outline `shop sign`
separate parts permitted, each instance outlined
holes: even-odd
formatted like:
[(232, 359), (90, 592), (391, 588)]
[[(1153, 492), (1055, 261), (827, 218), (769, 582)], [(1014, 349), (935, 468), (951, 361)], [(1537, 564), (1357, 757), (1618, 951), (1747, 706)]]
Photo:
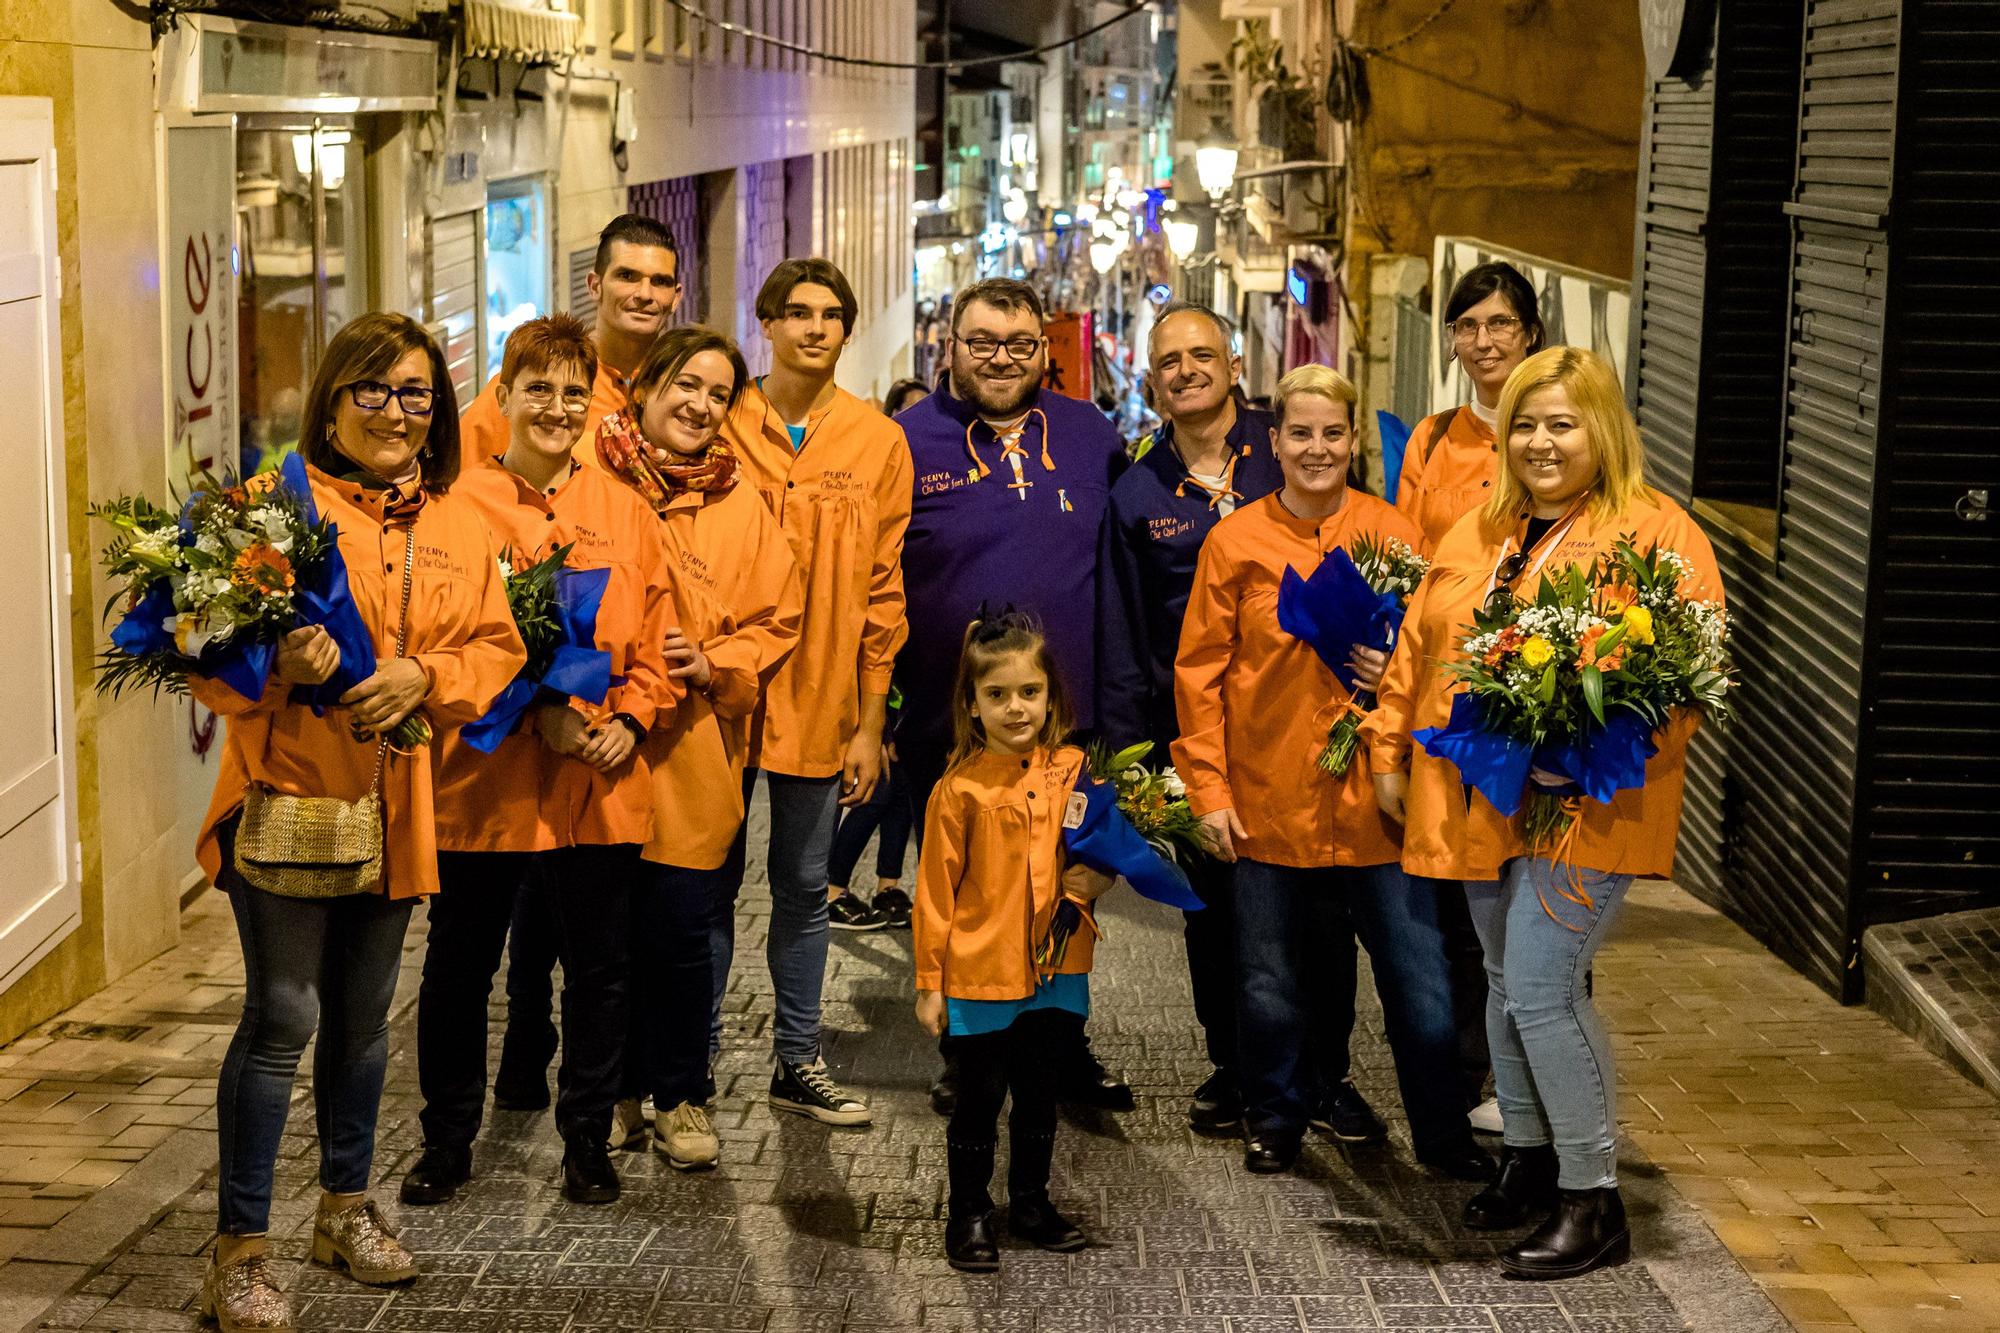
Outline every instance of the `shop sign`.
[(232, 335), (236, 277), (234, 234), (234, 145), (231, 127), (175, 127), (166, 130), (167, 238), (162, 277), (167, 315), (167, 354), (169, 387), (167, 476), (176, 493), (185, 495), (193, 479), (206, 471), (220, 475), (238, 470), (236, 358)]
[(1045, 332), (1050, 343), (1045, 388), (1086, 401), (1092, 401), (1092, 312), (1056, 312), (1046, 321)]

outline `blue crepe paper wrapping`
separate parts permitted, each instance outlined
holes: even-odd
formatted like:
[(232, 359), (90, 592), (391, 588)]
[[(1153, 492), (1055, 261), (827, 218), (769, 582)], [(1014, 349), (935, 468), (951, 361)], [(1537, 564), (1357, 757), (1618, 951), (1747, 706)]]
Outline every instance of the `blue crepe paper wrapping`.
[(1512, 817), (1523, 805), (1531, 767), (1569, 779), (1572, 788), (1550, 788), (1549, 795), (1582, 794), (1599, 803), (1609, 802), (1617, 791), (1644, 786), (1647, 763), (1657, 750), (1644, 719), (1627, 709), (1614, 712), (1603, 728), (1593, 728), (1577, 739), (1534, 747), (1484, 729), (1478, 700), (1468, 693), (1456, 696), (1445, 727), (1417, 729), (1412, 739), (1434, 755), (1455, 764), (1465, 782), (1481, 793), (1500, 814)]
[(1402, 463), (1413, 428), (1391, 412), (1379, 409), (1376, 413), (1383, 466), (1383, 499), (1393, 505), (1397, 499)]
[(562, 643), (554, 650), (548, 670), (538, 680), (524, 672), (508, 685), (483, 715), (460, 730), (461, 740), (483, 753), (491, 753), (514, 729), (523, 714), (544, 689), (558, 695), (602, 703), (613, 683), (609, 653), (595, 648), (597, 616), (610, 573), (608, 568), (577, 570), (563, 568), (556, 574), (557, 616), (563, 632)]
[(1281, 578), (1277, 609), (1280, 628), (1310, 646), (1351, 693), (1357, 683), (1348, 662), (1355, 645), (1392, 650), (1404, 613), (1396, 594), (1377, 592), (1361, 574), (1346, 550), (1337, 547), (1325, 556), (1309, 578), (1302, 578), (1288, 565)]
[(1085, 776), (1074, 789), (1086, 796), (1087, 805), (1079, 827), (1064, 829), (1065, 847), (1072, 858), (1106, 875), (1122, 876), (1145, 898), (1186, 911), (1200, 911), (1205, 906), (1193, 892), (1184, 872), (1147, 842), (1117, 804), (1116, 789), (1108, 782), (1096, 782)]
[(1570, 741), (1548, 744), (1536, 749), (1534, 764), (1543, 771), (1570, 779), (1575, 791), (1556, 790), (1555, 794), (1581, 794), (1598, 803), (1607, 803), (1621, 790), (1644, 786), (1648, 761), (1658, 752), (1647, 723), (1641, 716), (1625, 708), (1612, 712), (1602, 728), (1594, 727)]
[[(293, 685), (291, 701), (309, 705), (317, 715), (336, 704), (342, 695), (376, 673), (377, 661), (374, 641), (352, 595), (344, 558), (339, 550), (337, 525), (332, 525), (325, 558), (300, 577), (294, 591), (300, 625), (317, 625), (327, 632), (339, 650), (339, 662), (330, 679), (316, 686)], [(282, 484), (301, 500), (305, 524), (318, 524), (319, 518), (303, 461), (296, 452), (285, 456), (280, 469)]]

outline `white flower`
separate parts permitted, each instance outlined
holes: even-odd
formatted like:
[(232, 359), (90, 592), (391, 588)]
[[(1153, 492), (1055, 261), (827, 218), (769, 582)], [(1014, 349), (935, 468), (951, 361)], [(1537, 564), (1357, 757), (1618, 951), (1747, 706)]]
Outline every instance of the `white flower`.
[(1161, 770), (1160, 775), (1167, 793), (1171, 798), (1178, 799), (1186, 796), (1186, 787), (1173, 767), (1169, 766)]
[(220, 560), (225, 558), (226, 554), (222, 541), (212, 531), (203, 531), (197, 537), (194, 543), (195, 549), (213, 559)]

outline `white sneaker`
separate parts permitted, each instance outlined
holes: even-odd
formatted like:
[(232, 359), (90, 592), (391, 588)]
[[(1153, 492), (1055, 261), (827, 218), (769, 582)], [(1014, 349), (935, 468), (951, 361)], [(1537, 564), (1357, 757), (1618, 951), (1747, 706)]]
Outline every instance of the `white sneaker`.
[(682, 1170), (706, 1169), (715, 1165), (719, 1155), (719, 1142), (711, 1121), (701, 1107), (691, 1102), (684, 1102), (663, 1115), (656, 1116), (653, 1125), (653, 1150), (666, 1158), (673, 1167)]
[(1500, 1135), (1503, 1131), (1503, 1121), (1496, 1098), (1489, 1098), (1468, 1112), (1467, 1118), (1470, 1126), (1475, 1132)]

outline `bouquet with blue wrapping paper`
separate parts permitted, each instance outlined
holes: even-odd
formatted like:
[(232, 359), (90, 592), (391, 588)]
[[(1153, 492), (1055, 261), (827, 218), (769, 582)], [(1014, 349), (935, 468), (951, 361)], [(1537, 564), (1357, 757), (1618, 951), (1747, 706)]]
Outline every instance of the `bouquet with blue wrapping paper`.
[(1622, 540), (1606, 561), (1545, 574), (1533, 600), (1524, 602), (1503, 594), (1478, 611), (1450, 669), (1465, 685), (1443, 727), (1418, 729), (1412, 738), (1432, 754), (1448, 760), (1500, 813), (1511, 816), (1526, 808), (1526, 832), (1530, 849), (1546, 853), (1572, 828), (1582, 800), (1609, 802), (1618, 791), (1644, 786), (1647, 764), (1657, 750), (1652, 737), (1675, 709), (1693, 709), (1717, 722), (1728, 718), (1730, 679), (1725, 618), (1720, 604), (1682, 594), (1692, 569), (1678, 553), (1655, 546), (1643, 551)]
[[(248, 700), (261, 699), (272, 669), (278, 640), (294, 629), (318, 625), (333, 637), (341, 657), (334, 676), (318, 687), (292, 686), (292, 699), (323, 709), (377, 670), (373, 641), (350, 592), (336, 527), (318, 515), (302, 459), (288, 454), (276, 478), (229, 486), (206, 474), (178, 511), (161, 509), (142, 497), (124, 497), (90, 508), (90, 515), (110, 523), (116, 534), (100, 555), (107, 574), (123, 582), (105, 612), (123, 602), (125, 609), (101, 658), (97, 689), (116, 695), (131, 685), (182, 695), (190, 673), (218, 680)], [(429, 741), (429, 729), (420, 714), (412, 714), (389, 733), (390, 742), (404, 748)]]
[(1277, 608), (1280, 627), (1312, 648), (1353, 695), (1329, 729), (1328, 740), (1316, 760), (1321, 769), (1338, 777), (1346, 775), (1358, 746), (1360, 722), (1376, 702), (1372, 691), (1355, 691), (1356, 681), (1349, 660), (1355, 646), (1392, 651), (1411, 596), (1429, 568), (1429, 562), (1399, 539), (1377, 539), (1371, 535), (1355, 540), (1352, 553), (1337, 547), (1325, 556), (1308, 579), (1288, 567), (1281, 579)]
[[(1203, 909), (1178, 861), (1185, 854), (1204, 851), (1199, 822), (1187, 805), (1184, 786), (1171, 767), (1155, 771), (1142, 763), (1153, 747), (1150, 741), (1114, 753), (1097, 743), (1086, 750), (1086, 770), (1072, 793), (1063, 829), (1067, 858), (1109, 876), (1124, 879), (1145, 898), (1185, 911)], [(1095, 932), (1096, 925), (1083, 904), (1066, 894), (1058, 903), (1049, 934), (1036, 953), (1037, 968), (1050, 972), (1060, 965), (1076, 929), (1086, 924)]]
[(527, 651), (527, 663), (484, 714), (461, 730), (461, 740), (483, 753), (491, 753), (516, 726), (525, 712), (546, 691), (551, 697), (575, 697), (602, 704), (613, 682), (609, 653), (596, 647), (596, 617), (609, 576), (609, 569), (574, 570), (565, 565), (572, 547), (565, 543), (540, 560), (516, 570), (513, 551), (502, 552), (500, 560), (507, 601)]

